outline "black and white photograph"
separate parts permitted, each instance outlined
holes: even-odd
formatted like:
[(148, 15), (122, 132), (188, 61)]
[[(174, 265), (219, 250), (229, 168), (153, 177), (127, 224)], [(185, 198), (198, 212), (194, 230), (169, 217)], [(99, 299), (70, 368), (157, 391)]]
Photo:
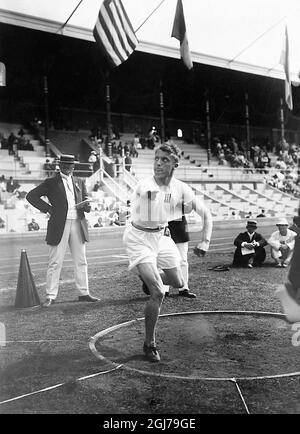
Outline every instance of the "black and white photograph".
[(97, 415), (89, 428), (105, 431), (162, 431), (182, 429), (194, 432), (206, 429), (204, 415), (235, 415), (300, 414), (300, 181), (300, 5), (298, 0), (50, 0), (0, 0), (0, 414)]

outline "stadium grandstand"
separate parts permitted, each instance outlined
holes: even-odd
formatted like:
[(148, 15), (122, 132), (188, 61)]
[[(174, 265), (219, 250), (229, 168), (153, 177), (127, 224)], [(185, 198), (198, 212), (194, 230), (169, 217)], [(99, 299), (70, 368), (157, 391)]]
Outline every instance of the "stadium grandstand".
[[(273, 77), (264, 77), (243, 69), (231, 70), (196, 62), (190, 72), (161, 45), (159, 55), (155, 54), (155, 43), (148, 52), (143, 44), (120, 67), (110, 70), (105, 59), (87, 31), (81, 32), (77, 26), (71, 36), (69, 25), (65, 27), (65, 35), (54, 31), (58, 24), (44, 17), (29, 17), (23, 12), (0, 10), (1, 61), (6, 65), (6, 86), (0, 86), (1, 101), (0, 112), (0, 174), (1, 178), (0, 201), (1, 233), (25, 232), (32, 217), (37, 220), (42, 231), (47, 227), (46, 217), (30, 206), (25, 199), (26, 193), (46, 177), (53, 176), (58, 170), (57, 160), (62, 153), (74, 154), (77, 161), (75, 175), (85, 178), (89, 193), (93, 199), (89, 222), (91, 229), (101, 220), (103, 226), (119, 225), (118, 215), (127, 211), (130, 196), (138, 179), (152, 173), (152, 161), (155, 148), (164, 141), (177, 143), (182, 151), (177, 177), (189, 183), (197, 194), (209, 205), (215, 220), (230, 220), (232, 216), (244, 218), (248, 215), (256, 216), (264, 209), (267, 217), (292, 216), (297, 213), (299, 198), (299, 122), (297, 101), (292, 112), (280, 101), (283, 97), (283, 82)], [(299, 94), (299, 88), (293, 88), (295, 102)], [(188, 219), (191, 224), (198, 219), (192, 214)], [(151, 136), (154, 127), (156, 134)]]

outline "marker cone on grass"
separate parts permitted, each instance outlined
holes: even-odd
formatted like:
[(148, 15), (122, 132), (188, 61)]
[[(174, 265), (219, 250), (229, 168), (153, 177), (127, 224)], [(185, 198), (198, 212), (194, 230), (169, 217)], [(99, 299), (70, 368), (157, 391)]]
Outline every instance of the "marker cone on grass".
[(38, 306), (41, 304), (30, 267), (27, 255), (24, 249), (21, 252), (20, 266), (19, 271), (17, 288), (16, 292), (15, 307), (18, 308), (24, 308)]

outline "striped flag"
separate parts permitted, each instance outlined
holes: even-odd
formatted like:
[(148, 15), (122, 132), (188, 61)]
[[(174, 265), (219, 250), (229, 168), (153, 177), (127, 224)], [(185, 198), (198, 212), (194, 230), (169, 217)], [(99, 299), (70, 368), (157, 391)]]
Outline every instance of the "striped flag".
[(280, 62), (283, 65), (286, 78), (285, 83), (285, 97), (286, 103), (291, 111), (293, 108), (292, 91), (290, 75), (289, 62), (289, 45), (288, 34), (287, 25), (285, 28), (285, 36), (284, 45), (281, 53)]
[(101, 49), (106, 55), (113, 66), (118, 66), (128, 59), (138, 44), (138, 42), (131, 24), (121, 0), (104, 0), (99, 12), (97, 20), (93, 32), (96, 41), (99, 45)]
[(188, 69), (192, 69), (193, 65), (189, 48), (186, 29), (183, 9), (182, 0), (177, 0), (177, 6), (174, 21), (171, 37), (177, 38), (180, 42), (180, 53), (184, 63)]

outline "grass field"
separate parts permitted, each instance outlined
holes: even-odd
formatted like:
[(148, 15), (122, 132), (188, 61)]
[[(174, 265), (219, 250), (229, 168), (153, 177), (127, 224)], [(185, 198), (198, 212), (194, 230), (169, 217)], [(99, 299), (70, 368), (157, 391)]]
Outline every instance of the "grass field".
[[(44, 388), (57, 387), (0, 405), (0, 413), (38, 413), (155, 414), (226, 414), (253, 413), (300, 413), (299, 376), (259, 380), (239, 378), (282, 374), (300, 371), (300, 347), (292, 346), (292, 337), (295, 332), (283, 318), (254, 315), (218, 314), (204, 315), (198, 314), (160, 317), (156, 339), (163, 360), (158, 364), (149, 364), (142, 358), (143, 322), (139, 321), (107, 334), (96, 343), (97, 350), (106, 358), (101, 362), (90, 351), (88, 344), (90, 337), (102, 330), (120, 323), (143, 317), (143, 310), (147, 297), (142, 293), (139, 279), (127, 271), (127, 263), (113, 265), (91, 266), (89, 270), (91, 293), (102, 300), (94, 304), (77, 302), (73, 285), (71, 269), (64, 271), (58, 302), (49, 309), (37, 308), (22, 310), (14, 309), (15, 291), (4, 291), (1, 295), (1, 320), (6, 326), (6, 346), (0, 347), (1, 360), (0, 401), (39, 391)], [(277, 285), (285, 281), (287, 270), (274, 268), (268, 256), (265, 267), (256, 269), (231, 269), (225, 273), (208, 270), (214, 265), (232, 263), (232, 253), (215, 253), (201, 259), (190, 253), (190, 288), (198, 294), (195, 300), (180, 298), (173, 292), (163, 303), (161, 314), (224, 310), (281, 312), (280, 305), (274, 294)], [(44, 272), (39, 272), (34, 275), (40, 296), (44, 298)], [(219, 379), (223, 378), (238, 378), (237, 383), (233, 381)]]

